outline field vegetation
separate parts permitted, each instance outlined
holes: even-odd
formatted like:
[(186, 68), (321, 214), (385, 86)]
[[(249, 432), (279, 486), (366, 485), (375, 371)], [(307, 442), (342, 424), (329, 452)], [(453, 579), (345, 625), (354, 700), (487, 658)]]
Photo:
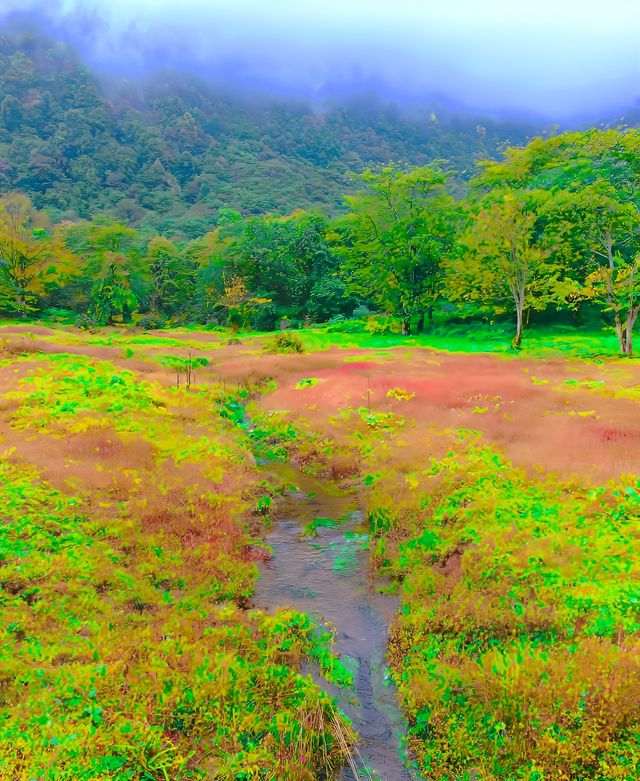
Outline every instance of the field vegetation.
[(330, 678), (345, 676), (327, 648), (329, 633), (318, 629), (308, 617), (291, 611), (269, 616), (248, 608), (262, 547), (254, 528), (268, 504), (254, 472), (247, 433), (234, 422), (234, 411), (250, 386), (210, 384), (201, 390), (172, 387), (172, 373), (157, 381), (79, 348), (72, 355), (61, 345), (49, 355), (39, 352), (36, 340), (6, 335), (0, 365), (2, 393), (0, 592), (3, 613), (0, 718), (0, 776), (13, 779), (60, 779), (314, 778), (319, 769), (341, 766), (352, 736), (327, 696), (298, 672), (301, 658), (315, 658)]
[[(596, 335), (576, 339), (552, 331), (514, 355), (506, 331), (499, 343), (460, 340), (460, 353), (428, 347), (428, 338), (319, 329), (299, 331), (300, 352), (272, 350), (273, 336), (243, 333), (240, 343), (229, 343), (228, 334), (202, 331), (77, 330), (15, 324), (2, 328), (2, 492), (4, 516), (1, 577), (4, 615), (2, 772), (14, 778), (314, 778), (343, 764), (351, 733), (328, 695), (298, 672), (301, 658), (315, 659), (329, 679), (348, 686), (349, 675), (309, 617), (288, 611), (270, 617), (251, 608), (257, 561), (270, 553), (261, 545), (279, 488), (262, 484), (252, 458), (281, 459), (332, 483), (357, 487), (367, 516), (362, 539), (369, 539), (372, 572), (385, 575), (402, 602), (392, 629), (388, 660), (409, 725), (408, 751), (425, 778), (528, 779), (632, 779), (638, 774), (638, 526), (640, 487), (635, 470), (639, 371), (634, 362), (596, 354), (609, 346)], [(193, 364), (192, 382), (187, 389), (179, 362)]]

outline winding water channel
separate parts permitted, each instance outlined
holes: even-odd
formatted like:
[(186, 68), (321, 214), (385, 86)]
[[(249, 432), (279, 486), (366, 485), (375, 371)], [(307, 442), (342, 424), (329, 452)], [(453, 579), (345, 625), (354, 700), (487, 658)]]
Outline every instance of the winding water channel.
[[(262, 565), (254, 599), (256, 606), (272, 611), (287, 606), (333, 623), (336, 633), (337, 649), (354, 671), (354, 687), (340, 690), (314, 675), (319, 684), (336, 698), (342, 711), (350, 718), (360, 738), (359, 755), (354, 758), (359, 770), (357, 778), (369, 778), (384, 781), (410, 781), (419, 777), (404, 764), (402, 746), (405, 723), (397, 704), (396, 692), (387, 675), (385, 657), (389, 622), (397, 606), (397, 600), (379, 594), (370, 580), (365, 537), (360, 533), (363, 517), (354, 495), (336, 494), (328, 485), (307, 476), (289, 466), (270, 462), (261, 467), (267, 476), (284, 478), (293, 487), (278, 507), (277, 515), (267, 539), (273, 550), (273, 558)], [(340, 778), (344, 781), (355, 779), (353, 771), (347, 767)], [(315, 519), (324, 519), (316, 524), (317, 537), (308, 533)], [(303, 672), (315, 673), (311, 666)]]

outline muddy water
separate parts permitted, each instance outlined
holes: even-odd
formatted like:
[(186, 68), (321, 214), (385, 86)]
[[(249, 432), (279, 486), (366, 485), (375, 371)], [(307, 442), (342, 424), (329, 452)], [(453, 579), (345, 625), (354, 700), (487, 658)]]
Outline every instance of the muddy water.
[[(306, 612), (334, 626), (338, 651), (354, 673), (354, 687), (340, 690), (316, 678), (319, 683), (336, 698), (342, 711), (351, 719), (360, 739), (355, 761), (359, 768), (359, 778), (371, 778), (383, 781), (409, 781), (419, 776), (407, 769), (403, 760), (402, 741), (405, 725), (397, 704), (396, 693), (387, 675), (385, 660), (388, 624), (398, 604), (391, 598), (380, 595), (368, 578), (368, 556), (365, 537), (361, 534), (362, 514), (352, 496), (336, 495), (328, 486), (284, 465), (270, 463), (263, 466), (263, 472), (283, 478), (293, 487), (278, 508), (277, 518), (267, 539), (273, 550), (273, 558), (262, 565), (254, 599), (256, 606), (270, 610), (287, 607)], [(304, 532), (316, 518), (329, 519), (317, 525), (317, 537)], [(340, 778), (345, 781), (354, 779), (353, 771), (347, 767)]]

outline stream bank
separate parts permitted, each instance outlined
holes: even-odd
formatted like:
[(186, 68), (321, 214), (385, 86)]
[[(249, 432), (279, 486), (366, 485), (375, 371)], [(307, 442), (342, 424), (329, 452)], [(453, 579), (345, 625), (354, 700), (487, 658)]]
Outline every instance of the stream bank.
[(341, 781), (366, 778), (382, 781), (410, 781), (419, 777), (404, 765), (403, 740), (406, 724), (398, 707), (395, 689), (388, 675), (386, 664), (388, 628), (398, 604), (396, 599), (379, 593), (369, 575), (367, 537), (361, 531), (363, 519), (355, 494), (335, 491), (332, 485), (310, 477), (286, 464), (269, 462), (260, 467), (266, 477), (294, 486), (278, 504), (276, 518), (266, 540), (273, 550), (273, 557), (262, 565), (254, 596), (255, 606), (269, 611), (292, 607), (334, 627), (336, 649), (353, 673), (354, 686), (344, 689), (336, 688), (317, 675), (310, 664), (302, 672), (312, 674), (322, 688), (335, 697), (341, 710), (351, 721), (360, 738), (354, 761), (358, 769), (357, 777), (348, 766), (343, 772)]

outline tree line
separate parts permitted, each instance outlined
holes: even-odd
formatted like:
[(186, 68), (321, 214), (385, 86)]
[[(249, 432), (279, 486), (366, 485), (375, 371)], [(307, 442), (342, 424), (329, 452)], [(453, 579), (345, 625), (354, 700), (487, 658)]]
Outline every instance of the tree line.
[(312, 212), (244, 217), (231, 209), (220, 209), (216, 229), (189, 241), (158, 235), (106, 217), (49, 224), (46, 213), (35, 209), (26, 194), (10, 193), (0, 198), (0, 312), (27, 317), (53, 308), (77, 312), (80, 324), (106, 325), (135, 320), (146, 327), (191, 323), (215, 323), (240, 328), (274, 329), (284, 317), (290, 322), (322, 322), (364, 311), (384, 312), (399, 319), (404, 334), (423, 330), (443, 304), (457, 315), (513, 318), (513, 347), (519, 347), (532, 313), (548, 311), (578, 312), (584, 307), (598, 307), (616, 331), (621, 354), (631, 354), (633, 331), (640, 309), (637, 285), (640, 256), (640, 130), (591, 130), (535, 139), (524, 148), (508, 148), (499, 161), (482, 162), (462, 195), (450, 171), (437, 163), (408, 170), (392, 165), (360, 174), (357, 193), (346, 197), (346, 213), (334, 219)]

